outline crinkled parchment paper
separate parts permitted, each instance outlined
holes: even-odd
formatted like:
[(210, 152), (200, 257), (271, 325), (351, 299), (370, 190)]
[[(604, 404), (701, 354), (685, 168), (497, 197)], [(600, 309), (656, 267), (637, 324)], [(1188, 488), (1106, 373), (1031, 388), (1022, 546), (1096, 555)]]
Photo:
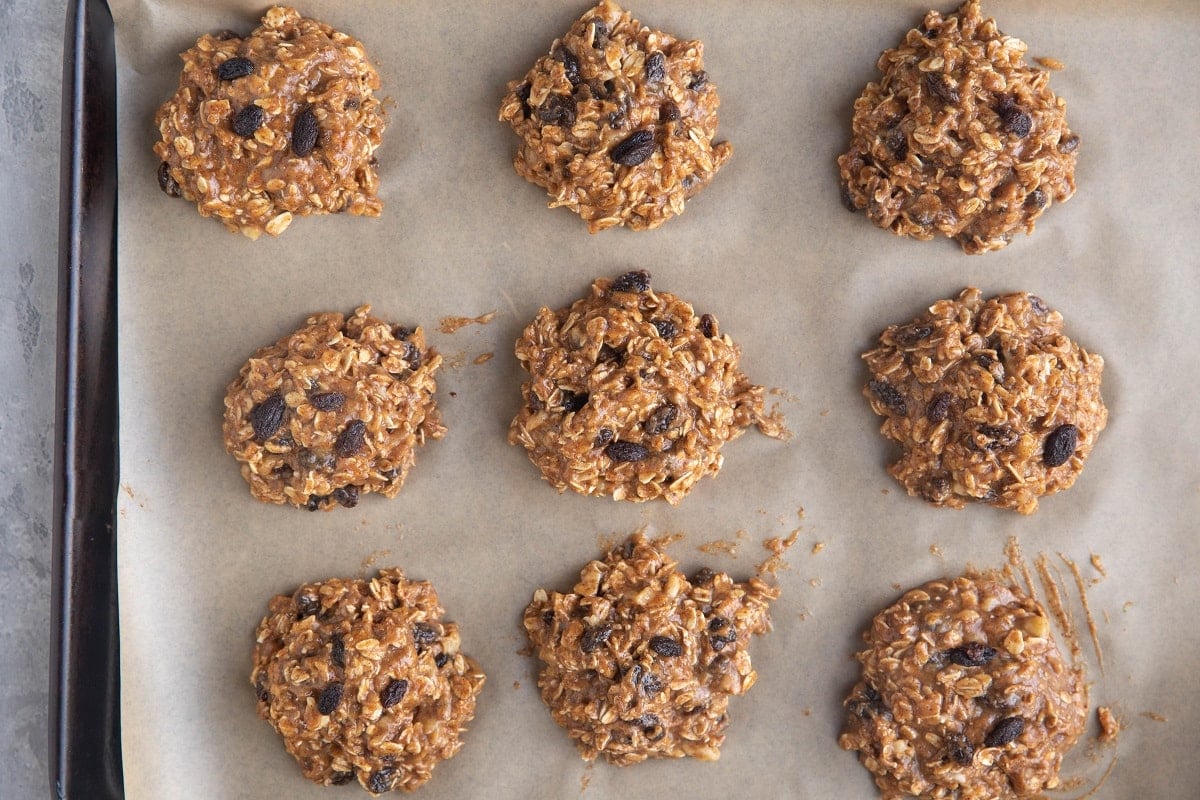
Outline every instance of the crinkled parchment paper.
[[(681, 217), (652, 232), (587, 234), (583, 223), (512, 173), (515, 137), (495, 119), (502, 92), (586, 7), (583, 2), (307, 2), (300, 9), (364, 40), (395, 105), (380, 156), (383, 218), (299, 218), (281, 239), (248, 242), (157, 189), (153, 111), (176, 87), (180, 53), (203, 31), (252, 29), (265, 3), (114, 0), (119, 55), (121, 440), (120, 573), (123, 739), (128, 798), (348, 798), (358, 791), (308, 785), (256, 708), (248, 676), (253, 631), (271, 595), (312, 579), (363, 575), (388, 564), (434, 582), (465, 646), (489, 674), (465, 748), (420, 791), (423, 798), (706, 797), (876, 797), (867, 773), (835, 744), (862, 627), (905, 587), (966, 568), (1001, 565), (1006, 538), (1018, 535), (1027, 554), (1061, 552), (1082, 564), (1107, 669), (1091, 668), (1093, 702), (1111, 703), (1129, 724), (1115, 749), (1094, 746), (1095, 722), (1063, 773), (1086, 788), (1120, 757), (1099, 797), (1184, 797), (1200, 793), (1192, 740), (1200, 718), (1195, 702), (1200, 498), (1200, 339), (1197, 335), (1200, 101), (1200, 6), (1190, 2), (989, 2), (1003, 29), (1067, 65), (1051, 82), (1068, 101), (1070, 126), (1081, 134), (1077, 195), (1000, 253), (968, 258), (952, 242), (901, 241), (840, 206), (834, 159), (846, 147), (852, 104), (883, 50), (920, 22), (928, 2), (641, 2), (632, 9), (645, 23), (706, 42), (706, 68), (722, 94), (720, 134), (734, 143), (734, 157)], [(784, 444), (751, 432), (725, 448), (725, 468), (676, 508), (555, 494), (504, 435), (520, 398), (512, 342), (540, 305), (560, 306), (583, 294), (593, 276), (649, 268), (657, 284), (713, 314), (743, 348), (746, 374), (771, 387), (796, 437)], [(802, 528), (774, 610), (775, 632), (752, 645), (760, 681), (734, 703), (721, 761), (586, 767), (537, 698), (534, 663), (522, 654), (521, 612), (536, 586), (565, 587), (606, 541), (640, 528), (686, 535), (670, 549), (690, 569), (706, 563), (744, 578), (765, 555), (760, 540)], [(881, 329), (966, 286), (1036, 292), (1064, 314), (1072, 337), (1103, 356), (1110, 421), (1075, 488), (1045, 500), (1031, 519), (985, 507), (943, 511), (908, 497), (883, 470), (889, 451), (859, 390), (866, 377), (858, 357)], [(400, 497), (390, 502), (370, 495), (356, 509), (314, 514), (254, 502), (220, 438), (223, 389), (253, 350), (295, 329), (310, 312), (349, 309), (365, 301), (396, 323), (421, 323), (448, 361), (438, 395), (450, 433), (424, 449)], [(495, 321), (441, 334), (439, 319), (494, 311)], [(697, 549), (718, 538), (738, 543), (735, 557)], [(1091, 553), (1101, 554), (1107, 578), (1088, 564)]]

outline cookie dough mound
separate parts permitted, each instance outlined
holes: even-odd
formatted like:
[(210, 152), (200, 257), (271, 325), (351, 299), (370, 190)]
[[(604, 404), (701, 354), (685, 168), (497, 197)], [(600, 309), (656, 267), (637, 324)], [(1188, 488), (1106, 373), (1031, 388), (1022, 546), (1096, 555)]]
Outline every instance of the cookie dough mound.
[(851, 211), (863, 209), (874, 223), (897, 234), (927, 240), (939, 233), (958, 241), (965, 253), (977, 254), (1005, 247), (1016, 231), (1032, 232), (1037, 219), (1054, 203), (1068, 200), (1075, 192), (1074, 171), (1079, 137), (1066, 126), (1065, 102), (1048, 89), (1049, 73), (1024, 63), (1025, 43), (1001, 33), (992, 18), (982, 18), (978, 0), (969, 0), (952, 16), (930, 11), (921, 28), (910, 30), (899, 47), (884, 51), (877, 64), (883, 78), (869, 84), (855, 103), (850, 150), (838, 158), (844, 202)]
[(654, 228), (683, 211), (687, 200), (702, 190), (733, 152), (728, 142), (712, 143), (717, 130), (719, 97), (703, 66), (703, 44), (644, 27), (616, 4), (604, 0), (575, 23), (564, 37), (557, 39), (522, 80), (510, 83), (500, 111), (500, 120), (508, 122), (522, 141), (513, 163), (518, 174), (546, 189), (551, 198), (550, 207), (566, 206), (581, 215), (592, 233), (621, 224), (636, 230)]
[(543, 664), (537, 683), (555, 721), (569, 732), (583, 758), (590, 761), (601, 755), (611, 763), (624, 766), (652, 758), (693, 757), (705, 761), (717, 760), (725, 735), (729, 697), (746, 693), (757, 680), (747, 648), (750, 636), (770, 631), (769, 602), (780, 596), (777, 590), (756, 577), (741, 585), (725, 574), (703, 569), (689, 581), (677, 568), (677, 563), (637, 534), (599, 560), (585, 565), (571, 594), (538, 589), (524, 615), (524, 624), (534, 651)]
[(863, 390), (874, 411), (885, 418), (880, 432), (904, 447), (904, 455), (887, 469), (914, 496), (921, 496), (936, 505), (962, 508), (968, 499), (1029, 514), (1037, 510), (1038, 498), (1072, 486), (1108, 417), (1100, 392), (1103, 359), (1082, 349), (1063, 333), (1063, 318), (1038, 297), (1020, 292), (983, 301), (979, 289), (968, 288), (955, 300), (941, 300), (909, 324), (888, 326), (881, 335), (878, 346), (862, 355), (873, 377)]
[(718, 473), (722, 463), (721, 446), (754, 424), (771, 437), (787, 435), (777, 419), (764, 413), (764, 388), (752, 384), (737, 368), (741, 350), (725, 335), (720, 335), (715, 317), (695, 314), (691, 305), (670, 294), (653, 292), (648, 272), (639, 271), (593, 282), (590, 295), (557, 312), (543, 307), (516, 343), (516, 357), (531, 376), (522, 386), (523, 406), (509, 427), (509, 443), (523, 445), (545, 479), (561, 492), (568, 488), (585, 495), (603, 495), (639, 502), (661, 497), (676, 505), (703, 475)]
[(195, 202), (201, 215), (218, 217), (228, 229), (255, 239), (264, 231), (275, 237), (287, 228), (294, 216), (345, 211), (355, 215), (380, 216), (375, 153), (387, 121), (374, 92), (380, 81), (360, 42), (288, 7), (273, 7), (263, 16), (262, 25), (244, 39), (229, 32), (203, 36), (181, 56), (184, 64), (177, 93), (159, 108), (155, 121), (162, 139), (153, 146), (160, 160), (159, 183), (165, 193)]
[(443, 611), (429, 582), (407, 580), (400, 569), (382, 569), (372, 581), (334, 579), (302, 585), (294, 594), (275, 596), (257, 630), (251, 677), (258, 699), (258, 713), (274, 727), (308, 779), (326, 785), (341, 785), (356, 780), (373, 795), (399, 789), (410, 791), (428, 781), (436, 764), (455, 755), (462, 745), (461, 734), (474, 715), (476, 699), (486, 678), (476, 662), (461, 652), (457, 625), (441, 621)]
[(1081, 671), (1065, 661), (1052, 637), (1048, 617), (1041, 605), (997, 574), (935, 581), (910, 591), (876, 617), (863, 637), (868, 647), (857, 655), (863, 675), (846, 700), (849, 721), (839, 741), (844, 749), (858, 751), (860, 761), (873, 773), (884, 800), (918, 797), (930, 800), (1003, 800), (1033, 797), (1057, 786), (1061, 759), (1081, 735), (1087, 716), (1087, 688)]
[(253, 495), (261, 501), (305, 507), (310, 510), (354, 507), (364, 493), (377, 492), (391, 499), (399, 491), (415, 459), (415, 450), (429, 439), (441, 439), (445, 431), (434, 397), (441, 356), (426, 348), (422, 330), (393, 327), (370, 315), (370, 305), (363, 305), (348, 319), (338, 312), (312, 315), (301, 329), (254, 353), (227, 389), (223, 430), (226, 450), (238, 460)]

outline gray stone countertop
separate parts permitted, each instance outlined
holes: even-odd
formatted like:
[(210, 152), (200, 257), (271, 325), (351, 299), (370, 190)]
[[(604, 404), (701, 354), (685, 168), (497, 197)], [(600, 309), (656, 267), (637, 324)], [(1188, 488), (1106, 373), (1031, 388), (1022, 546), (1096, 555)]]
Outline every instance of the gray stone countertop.
[(54, 426), (60, 118), (65, 3), (42, 0), (0, 0), (0, 214), (0, 332), (10, 345), (0, 350), (0, 543), (0, 594), (11, 611), (0, 629), (0, 745), (0, 795), (17, 800), (49, 797), (47, 709), (49, 680), (52, 469)]

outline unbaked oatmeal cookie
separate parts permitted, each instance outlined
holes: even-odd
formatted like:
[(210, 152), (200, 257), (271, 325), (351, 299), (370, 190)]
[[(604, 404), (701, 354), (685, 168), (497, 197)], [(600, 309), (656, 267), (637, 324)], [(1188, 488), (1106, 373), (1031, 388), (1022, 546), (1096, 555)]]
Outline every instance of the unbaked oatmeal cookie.
[(888, 326), (881, 335), (878, 346), (862, 355), (873, 377), (863, 390), (874, 411), (885, 418), (880, 432), (903, 447), (904, 453), (887, 471), (904, 485), (910, 495), (923, 497), (935, 505), (961, 508), (970, 500), (1029, 514), (1036, 511), (1039, 497), (1071, 487), (1108, 419), (1100, 391), (1104, 361), (1099, 355), (1088, 353), (1063, 333), (1063, 317), (1037, 296), (1018, 292), (983, 301), (980, 290), (968, 287), (957, 299), (940, 300), (910, 323)]
[(411, 791), (428, 781), (436, 764), (455, 755), (462, 746), (461, 735), (474, 716), (477, 697), (486, 679), (477, 662), (460, 652), (459, 628), (452, 622), (444, 622), (436, 593), (428, 582), (407, 580), (400, 569), (383, 569), (371, 580), (333, 579), (303, 585), (292, 594), (275, 596), (257, 630), (251, 678), (258, 700), (258, 713), (282, 736), (287, 751), (297, 760), (306, 778), (320, 784), (341, 785), (356, 780), (373, 795), (395, 790)]
[(200, 215), (218, 217), (228, 229), (255, 239), (264, 231), (273, 236), (283, 233), (295, 216), (346, 211), (354, 215), (380, 216), (375, 154), (387, 121), (375, 92), (380, 79), (359, 41), (291, 8), (278, 6), (267, 10), (260, 27), (244, 38), (230, 32), (201, 36), (194, 46), (181, 55), (184, 65), (177, 93), (160, 107), (155, 120), (162, 139), (153, 146), (161, 162), (157, 178), (164, 193), (196, 203)]
[(883, 77), (869, 84), (854, 104), (850, 150), (838, 158), (844, 203), (852, 211), (863, 209), (874, 223), (897, 234), (927, 240), (939, 234), (955, 239), (966, 253), (977, 254), (1005, 247), (1017, 231), (1032, 233), (1037, 219), (1054, 203), (1067, 201), (1075, 191), (1074, 172), (1080, 137), (1067, 127), (1064, 101), (1048, 88), (1049, 72), (1024, 63), (1025, 43), (1000, 32), (993, 18), (983, 18), (978, 0), (969, 0), (953, 15), (929, 11), (922, 27), (909, 31), (900, 46), (884, 51), (877, 62)]
[(363, 305), (348, 318), (338, 312), (312, 315), (299, 330), (256, 352), (241, 369), (226, 393), (223, 431), (226, 450), (242, 464), (241, 472), (258, 500), (314, 509), (354, 508), (363, 493), (376, 492), (395, 498), (414, 462), (416, 448), (446, 433), (434, 397), (442, 356), (426, 348), (422, 330), (390, 325), (370, 315), (370, 305)]
[(689, 580), (660, 548), (636, 534), (598, 561), (588, 562), (570, 594), (538, 589), (524, 614), (524, 628), (542, 665), (537, 686), (555, 721), (566, 730), (586, 761), (601, 756), (614, 765), (629, 765), (650, 758), (692, 757), (707, 761), (716, 760), (725, 737), (729, 697), (746, 693), (758, 679), (747, 650), (750, 637), (770, 631), (769, 603), (780, 595), (778, 590), (756, 577), (737, 584), (726, 574), (703, 569)]
[(713, 142), (718, 122), (718, 94), (703, 65), (703, 44), (645, 27), (612, 1), (604, 0), (574, 23), (566, 35), (555, 41), (522, 80), (511, 82), (501, 105), (500, 120), (508, 123), (522, 140), (513, 163), (518, 174), (548, 191), (551, 207), (567, 207), (581, 215), (592, 233), (621, 224), (635, 230), (654, 228), (684, 211), (685, 202), (703, 189), (733, 152), (729, 142)]
[(868, 647), (857, 655), (863, 674), (845, 701), (849, 719), (839, 741), (842, 748), (857, 751), (861, 763), (873, 773), (884, 800), (918, 797), (927, 800), (1011, 800), (1034, 797), (1059, 785), (1061, 759), (1083, 733), (1088, 709), (1087, 687), (1081, 670), (1065, 661), (1052, 636), (1049, 617), (1039, 603), (997, 574), (935, 581), (908, 592), (877, 616), (863, 636)]
[(654, 292), (648, 272), (632, 271), (612, 280), (601, 278), (594, 282), (588, 296), (557, 312), (543, 307), (516, 343), (516, 357), (530, 377), (522, 386), (523, 405), (509, 428), (509, 443), (523, 445), (545, 479), (561, 492), (568, 488), (585, 495), (605, 495), (638, 502), (660, 497), (676, 505), (702, 476), (718, 473), (723, 461), (720, 447), (754, 424), (764, 433), (781, 439), (787, 435), (779, 418), (764, 411), (764, 388), (751, 383), (738, 368), (740, 351), (710, 313), (697, 315), (690, 304), (666, 292)]

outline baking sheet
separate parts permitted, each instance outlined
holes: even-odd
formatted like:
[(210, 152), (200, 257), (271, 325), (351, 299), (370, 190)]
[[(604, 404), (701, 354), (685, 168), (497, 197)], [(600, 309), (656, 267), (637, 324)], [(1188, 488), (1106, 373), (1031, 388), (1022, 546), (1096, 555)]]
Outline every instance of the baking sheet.
[[(384, 217), (300, 219), (280, 239), (251, 242), (163, 196), (155, 184), (153, 111), (176, 87), (180, 53), (203, 31), (254, 28), (263, 3), (113, 0), (119, 61), (121, 478), (119, 533), (123, 737), (127, 797), (318, 798), (358, 792), (309, 785), (256, 709), (248, 677), (252, 635), (270, 596), (312, 579), (363, 575), (389, 564), (431, 581), (489, 678), (462, 753), (438, 768), (421, 797), (876, 797), (867, 772), (835, 745), (861, 628), (901, 588), (974, 566), (1000, 565), (1007, 537), (1018, 536), (1027, 554), (1061, 552), (1082, 563), (1108, 669), (1091, 668), (1094, 703), (1112, 703), (1128, 724), (1115, 751), (1093, 746), (1094, 723), (1063, 772), (1088, 787), (1120, 756), (1099, 797), (1188, 796), (1200, 792), (1191, 741), (1200, 713), (1191, 698), (1200, 641), (1193, 633), (1200, 501), (1196, 302), (1200, 297), (1198, 98), (1200, 7), (1185, 0), (1091, 3), (992, 2), (985, 7), (1006, 31), (1068, 66), (1051, 79), (1081, 137), (1077, 195), (1002, 252), (968, 258), (953, 243), (900, 241), (840, 207), (834, 158), (847, 145), (850, 108), (880, 53), (920, 21), (927, 2), (643, 2), (633, 9), (642, 22), (706, 42), (706, 66), (722, 97), (720, 134), (734, 143), (735, 156), (685, 214), (653, 232), (587, 234), (583, 223), (512, 173), (515, 137), (495, 119), (505, 81), (519, 76), (586, 7), (586, 3), (307, 2), (301, 10), (364, 39), (395, 105), (380, 156)], [(722, 475), (703, 481), (679, 508), (555, 494), (504, 435), (520, 399), (512, 342), (540, 305), (559, 307), (584, 293), (592, 277), (647, 267), (656, 284), (715, 314), (744, 350), (744, 371), (772, 388), (796, 437), (785, 445), (752, 432), (726, 447)], [(538, 585), (564, 588), (605, 542), (641, 527), (686, 535), (670, 549), (689, 570), (706, 563), (744, 577), (764, 556), (759, 541), (801, 528), (774, 612), (775, 632), (752, 645), (759, 683), (734, 703), (721, 761), (586, 767), (536, 696), (536, 663), (522, 655), (521, 611)], [(910, 498), (883, 471), (889, 451), (859, 390), (866, 377), (857, 357), (881, 328), (971, 284), (991, 293), (1028, 289), (1064, 313), (1070, 336), (1106, 358), (1104, 391), (1111, 419), (1078, 483), (1029, 518), (985, 507), (942, 511)], [(366, 498), (357, 509), (313, 514), (254, 502), (219, 435), (224, 388), (250, 352), (297, 327), (309, 312), (350, 309), (364, 301), (397, 323), (421, 323), (447, 360), (438, 395), (450, 433), (426, 447), (398, 499)], [(440, 318), (497, 311), (494, 322), (438, 333)], [(719, 539), (739, 542), (736, 557), (702, 554), (698, 546)], [(1090, 553), (1102, 555), (1107, 578), (1087, 564)]]

